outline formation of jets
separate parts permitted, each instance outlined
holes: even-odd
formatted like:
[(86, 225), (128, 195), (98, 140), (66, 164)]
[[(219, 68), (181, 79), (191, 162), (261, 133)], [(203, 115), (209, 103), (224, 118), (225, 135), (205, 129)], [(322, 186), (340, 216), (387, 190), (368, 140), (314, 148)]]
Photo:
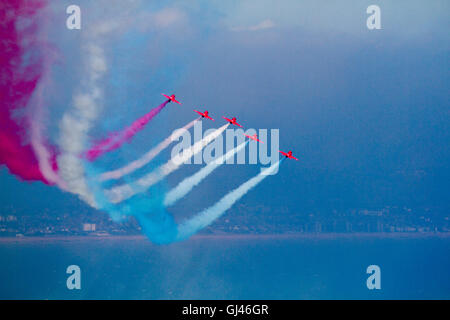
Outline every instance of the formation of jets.
[[(209, 116), (209, 112), (206, 110), (203, 112), (199, 112), (201, 111), (193, 110), (197, 113), (203, 118), (207, 118), (211, 120), (215, 121), (214, 119)], [(291, 151), (290, 149), (287, 153), (282, 151), (278, 151), (285, 157), (290, 159), (299, 160), (299, 159), (293, 156)], [(231, 124), (243, 128), (243, 126), (236, 122), (236, 118), (234, 117), (230, 119), (225, 117), (222, 117)], [(168, 102), (173, 102), (177, 103), (181, 105), (181, 103), (175, 99), (175, 95), (173, 94), (169, 96), (164, 94), (161, 94), (168, 99)], [(245, 134), (244, 134), (246, 137), (252, 140), (263, 143), (260, 139), (259, 141), (257, 134), (252, 135), (252, 136)]]

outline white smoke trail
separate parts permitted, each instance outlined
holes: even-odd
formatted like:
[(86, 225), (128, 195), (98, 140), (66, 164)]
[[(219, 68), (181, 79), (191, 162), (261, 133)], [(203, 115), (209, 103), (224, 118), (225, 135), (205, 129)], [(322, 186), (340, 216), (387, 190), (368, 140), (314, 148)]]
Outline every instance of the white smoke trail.
[(195, 123), (201, 119), (200, 117), (190, 122), (185, 126), (174, 131), (171, 135), (161, 142), (155, 147), (149, 151), (140, 158), (132, 162), (121, 168), (100, 174), (99, 181), (107, 181), (113, 179), (118, 179), (126, 175), (131, 173), (147, 164), (174, 141), (179, 139), (179, 138), (183, 133), (191, 128)]
[[(39, 19), (38, 26), (40, 27), (36, 31), (39, 35), (38, 41), (39, 47), (40, 57), (42, 65), (42, 73), (40, 77), (39, 82), (33, 94), (32, 100), (30, 105), (31, 109), (27, 116), (27, 120), (30, 124), (30, 132), (29, 136), (31, 145), (38, 161), (39, 169), (42, 174), (49, 183), (58, 185), (60, 188), (65, 189), (65, 183), (59, 176), (53, 167), (54, 155), (54, 150), (49, 149), (49, 146), (45, 138), (45, 120), (48, 116), (47, 111), (47, 106), (44, 99), (46, 87), (52, 84), (50, 75), (52, 63), (56, 60), (57, 54), (48, 43), (48, 38), (47, 34), (49, 29), (48, 19)], [(51, 14), (48, 7), (40, 9), (43, 17), (47, 17)]]
[(131, 197), (136, 194), (144, 191), (180, 167), (183, 163), (187, 161), (196, 154), (202, 151), (203, 148), (223, 133), (229, 125), (229, 122), (214, 131), (187, 149), (183, 151), (183, 153), (174, 157), (167, 162), (133, 183), (130, 183), (118, 186), (108, 190), (105, 193), (112, 203), (118, 203)]
[(270, 167), (263, 170), (257, 175), (230, 192), (212, 206), (206, 209), (179, 225), (178, 229), (177, 240), (184, 240), (210, 224), (226, 212), (230, 207), (250, 190), (262, 181), (263, 179), (272, 174), (277, 170), (280, 164), (285, 159), (282, 159)]
[[(90, 5), (88, 18), (92, 22), (85, 24), (89, 29), (82, 31), (83, 43), (88, 43), (81, 48), (85, 52), (84, 68), (87, 75), (78, 94), (73, 97), (73, 109), (64, 114), (59, 124), (60, 134), (58, 143), (61, 153), (57, 160), (60, 176), (66, 184), (67, 190), (78, 195), (83, 200), (92, 206), (97, 207), (93, 194), (89, 191), (84, 162), (80, 156), (86, 149), (87, 134), (97, 118), (102, 108), (102, 101), (103, 93), (101, 87), (101, 81), (108, 70), (102, 46), (112, 40), (120, 38), (133, 26), (156, 29), (164, 22), (164, 27), (168, 27), (174, 23), (165, 21), (148, 19), (148, 15), (143, 8), (144, 1), (138, 0), (97, 0), (94, 7)], [(165, 12), (159, 11), (155, 13), (155, 17)], [(103, 20), (105, 16), (113, 17), (111, 19)]]
[(57, 159), (60, 177), (65, 181), (68, 191), (76, 194), (91, 206), (96, 207), (93, 194), (89, 190), (85, 175), (85, 169), (80, 155), (85, 149), (88, 131), (93, 125), (102, 107), (102, 91), (100, 83), (107, 70), (106, 59), (102, 47), (99, 45), (101, 36), (115, 28), (114, 23), (107, 28), (105, 23), (102, 23), (103, 32), (99, 33), (98, 28), (95, 33), (90, 33), (90, 38), (88, 44), (82, 48), (86, 57), (85, 66), (87, 77), (84, 84), (87, 89), (85, 92), (75, 94), (73, 98), (73, 104), (74, 108), (64, 114), (59, 124), (60, 132), (59, 144), (61, 153)]
[(63, 180), (59, 176), (53, 168), (51, 161), (52, 161), (52, 155), (46, 144), (43, 136), (44, 126), (44, 105), (43, 96), (44, 86), (48, 80), (47, 79), (47, 75), (45, 75), (35, 92), (33, 104), (35, 107), (32, 113), (30, 113), (29, 119), (31, 131), (30, 138), (32, 147), (39, 163), (39, 168), (44, 177), (51, 183), (58, 185), (61, 189), (65, 190), (66, 186)]
[(167, 193), (164, 200), (164, 206), (171, 206), (188, 193), (197, 185), (217, 168), (228, 160), (241, 150), (248, 144), (248, 140), (247, 140), (234, 148), (221, 157), (210, 163), (196, 173), (191, 176), (186, 178), (182, 181), (174, 188)]

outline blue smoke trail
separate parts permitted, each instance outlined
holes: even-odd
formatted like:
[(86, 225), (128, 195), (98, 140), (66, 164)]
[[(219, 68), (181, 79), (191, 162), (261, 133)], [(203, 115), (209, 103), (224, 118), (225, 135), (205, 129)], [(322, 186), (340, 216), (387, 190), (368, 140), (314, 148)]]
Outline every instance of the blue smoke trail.
[(147, 236), (149, 240), (156, 244), (167, 244), (175, 241), (177, 233), (177, 226), (172, 216), (165, 209), (163, 202), (165, 192), (159, 186), (155, 186), (147, 192), (137, 195), (118, 205), (111, 203), (106, 196), (102, 187), (98, 182), (96, 178), (99, 170), (88, 163), (85, 163), (86, 172), (88, 176), (88, 185), (96, 203), (96, 207), (100, 210), (106, 211), (115, 222), (120, 222), (130, 216), (134, 216), (137, 220), (142, 229), (143, 233)]
[(149, 151), (140, 158), (118, 169), (102, 173), (99, 177), (99, 181), (105, 181), (113, 179), (118, 179), (126, 175), (131, 173), (147, 164), (174, 141), (178, 139), (183, 133), (191, 128), (194, 124), (202, 118), (198, 117), (183, 127), (178, 129), (174, 130), (172, 134), (161, 142), (156, 146)]
[(138, 221), (144, 233), (153, 243), (160, 244), (168, 244), (175, 241), (177, 234), (177, 225), (171, 214), (166, 211), (163, 203), (163, 193), (156, 190), (153, 187), (151, 191), (152, 195), (150, 198), (148, 195), (142, 194), (136, 195), (132, 200), (131, 213)]
[(211, 162), (192, 176), (186, 178), (182, 181), (174, 188), (167, 193), (164, 202), (164, 206), (171, 206), (187, 194), (198, 184), (218, 167), (224, 163), (242, 149), (248, 144), (248, 140), (231, 150), (221, 157)]
[(128, 183), (117, 186), (105, 191), (111, 202), (115, 203), (119, 203), (139, 193), (144, 192), (150, 187), (160, 181), (168, 175), (179, 168), (184, 163), (192, 157), (203, 150), (204, 147), (213, 141), (224, 132), (229, 125), (229, 122), (201, 139), (185, 150), (184, 150), (182, 154), (170, 159), (169, 161), (137, 180), (131, 183)]
[(178, 226), (178, 233), (176, 239), (178, 241), (185, 240), (210, 224), (226, 212), (229, 208), (249, 191), (261, 182), (263, 179), (277, 170), (281, 163), (286, 158), (283, 158), (270, 167), (263, 170), (257, 175), (230, 192), (212, 206), (199, 213)]

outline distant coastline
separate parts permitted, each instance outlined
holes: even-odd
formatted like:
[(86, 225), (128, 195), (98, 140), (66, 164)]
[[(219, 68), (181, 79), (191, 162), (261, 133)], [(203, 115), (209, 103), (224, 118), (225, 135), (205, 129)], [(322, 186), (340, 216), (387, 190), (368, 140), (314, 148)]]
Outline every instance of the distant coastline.
[[(422, 233), (404, 232), (382, 233), (373, 232), (375, 233), (311, 233), (267, 234), (201, 234), (193, 236), (190, 240), (215, 239), (288, 239), (315, 239), (319, 240), (324, 239), (330, 239), (376, 238), (449, 238), (450, 232), (432, 232)], [(144, 240), (149, 241), (146, 236), (142, 235), (87, 235), (65, 236), (55, 236), (32, 236), (10, 237), (0, 237), (0, 243), (25, 242), (34, 242), (59, 241), (63, 242), (74, 241), (110, 240), (139, 241)]]

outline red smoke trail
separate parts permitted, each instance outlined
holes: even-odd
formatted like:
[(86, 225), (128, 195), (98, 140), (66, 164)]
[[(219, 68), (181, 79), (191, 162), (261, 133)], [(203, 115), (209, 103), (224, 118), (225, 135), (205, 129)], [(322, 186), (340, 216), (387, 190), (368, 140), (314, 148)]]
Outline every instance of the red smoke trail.
[(105, 153), (114, 150), (118, 148), (128, 141), (138, 132), (144, 128), (144, 126), (164, 108), (170, 100), (168, 100), (157, 107), (156, 107), (142, 117), (135, 121), (133, 124), (122, 131), (117, 133), (113, 133), (110, 137), (100, 142), (94, 146), (85, 153), (86, 158), (90, 161), (92, 161), (96, 159)]
[[(43, 61), (39, 53), (39, 48), (36, 48), (37, 26), (35, 18), (39, 10), (45, 6), (45, 2), (40, 0), (12, 0), (1, 2), (0, 7), (0, 165), (4, 164), (9, 168), (10, 172), (25, 180), (39, 180), (45, 183), (49, 184), (39, 169), (39, 165), (33, 150), (29, 143), (28, 131), (29, 125), (26, 119), (25, 108), (31, 97), (43, 73)], [(56, 171), (56, 162), (53, 155), (53, 166)]]

